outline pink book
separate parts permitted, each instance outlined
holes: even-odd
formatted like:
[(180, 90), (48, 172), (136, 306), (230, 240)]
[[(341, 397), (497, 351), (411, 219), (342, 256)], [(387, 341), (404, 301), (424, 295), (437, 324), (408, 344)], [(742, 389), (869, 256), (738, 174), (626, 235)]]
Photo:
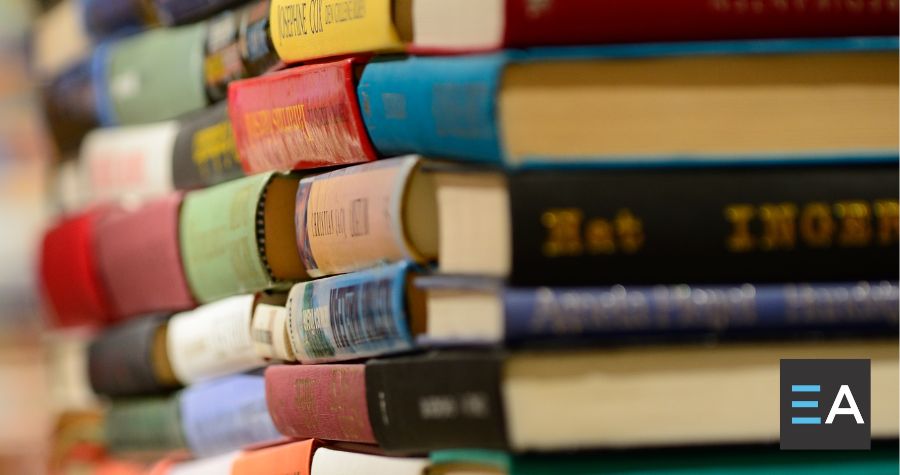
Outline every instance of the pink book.
[(375, 443), (375, 438), (369, 420), (365, 389), (365, 364), (336, 364), (332, 365), (278, 365), (267, 368), (265, 375), (267, 404), (275, 426), (284, 435), (297, 438), (315, 438), (327, 440), (367, 443)]
[(110, 213), (98, 224), (95, 243), (100, 275), (111, 297), (114, 315), (117, 320), (148, 313), (177, 311), (192, 308), (196, 305), (187, 285), (180, 254), (178, 230), (179, 212), (183, 194), (175, 193), (143, 204), (138, 208), (129, 210), (119, 209)]

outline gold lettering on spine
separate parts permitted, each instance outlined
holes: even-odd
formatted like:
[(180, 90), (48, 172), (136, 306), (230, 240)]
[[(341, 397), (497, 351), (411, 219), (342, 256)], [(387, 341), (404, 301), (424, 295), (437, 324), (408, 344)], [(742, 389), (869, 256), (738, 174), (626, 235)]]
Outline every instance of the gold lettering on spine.
[(844, 201), (835, 204), (835, 215), (841, 222), (841, 230), (838, 237), (839, 245), (849, 247), (861, 247), (869, 245), (872, 239), (871, 210), (869, 206), (866, 202), (858, 201)]
[(552, 257), (582, 254), (583, 246), (580, 235), (581, 225), (583, 218), (583, 214), (580, 210), (572, 208), (551, 210), (542, 214), (541, 221), (548, 233), (543, 246), (543, 252), (547, 257)]
[(800, 235), (805, 244), (811, 247), (829, 247), (832, 243), (832, 236), (834, 232), (835, 224), (829, 208), (827, 204), (819, 202), (814, 202), (808, 204), (804, 207), (800, 217)]
[(750, 221), (755, 217), (755, 211), (752, 205), (741, 204), (727, 206), (725, 212), (726, 219), (732, 224), (732, 232), (727, 239), (726, 246), (729, 251), (736, 252), (747, 252), (753, 249), (755, 245), (755, 241), (750, 231)]
[(613, 233), (613, 229), (609, 222), (603, 219), (595, 219), (589, 221), (586, 226), (585, 233), (585, 240), (588, 252), (594, 254), (612, 254), (616, 251), (616, 247)]
[(645, 240), (642, 223), (628, 208), (618, 211), (615, 221), (616, 230), (622, 250), (628, 254), (632, 254), (638, 251), (642, 246)]
[(897, 242), (900, 231), (900, 211), (897, 201), (885, 200), (877, 200), (874, 204), (874, 214), (877, 221), (878, 237), (879, 244), (884, 245), (888, 245)]
[(760, 219), (763, 224), (763, 234), (760, 240), (760, 248), (764, 250), (785, 249), (793, 249), (796, 244), (796, 225), (797, 207), (790, 203), (782, 203), (778, 204), (764, 204), (759, 207), (759, 215)]

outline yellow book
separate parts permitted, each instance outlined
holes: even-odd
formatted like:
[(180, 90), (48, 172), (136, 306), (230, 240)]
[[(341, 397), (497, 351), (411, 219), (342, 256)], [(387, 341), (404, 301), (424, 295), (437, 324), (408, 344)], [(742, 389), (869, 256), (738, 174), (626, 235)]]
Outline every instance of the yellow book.
[(270, 33), (276, 51), (282, 62), (291, 63), (324, 57), (358, 53), (394, 51), (402, 50), (403, 44), (393, 18), (392, 0), (272, 0), (270, 10)]

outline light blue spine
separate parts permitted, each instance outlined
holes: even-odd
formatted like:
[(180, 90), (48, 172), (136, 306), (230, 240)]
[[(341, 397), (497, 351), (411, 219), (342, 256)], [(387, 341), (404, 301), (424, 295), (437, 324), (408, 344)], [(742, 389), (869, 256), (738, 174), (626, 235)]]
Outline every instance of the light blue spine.
[(402, 60), (374, 62), (366, 67), (358, 85), (358, 92), (365, 124), (373, 144), (382, 156), (393, 156), (414, 153), (435, 157), (451, 157), (475, 161), (501, 163), (502, 154), (497, 122), (497, 99), (500, 77), (509, 56), (501, 53), (460, 57), (412, 57)]

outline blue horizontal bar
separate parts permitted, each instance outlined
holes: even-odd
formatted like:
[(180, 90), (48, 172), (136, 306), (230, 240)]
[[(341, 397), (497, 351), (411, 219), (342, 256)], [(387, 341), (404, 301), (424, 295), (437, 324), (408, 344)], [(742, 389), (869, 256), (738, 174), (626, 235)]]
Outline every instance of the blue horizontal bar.
[(791, 385), (791, 392), (820, 392), (820, 385)]
[(806, 425), (821, 424), (821, 417), (792, 417), (791, 423), (797, 425)]
[(791, 403), (792, 403), (791, 408), (818, 408), (818, 400), (792, 400)]

